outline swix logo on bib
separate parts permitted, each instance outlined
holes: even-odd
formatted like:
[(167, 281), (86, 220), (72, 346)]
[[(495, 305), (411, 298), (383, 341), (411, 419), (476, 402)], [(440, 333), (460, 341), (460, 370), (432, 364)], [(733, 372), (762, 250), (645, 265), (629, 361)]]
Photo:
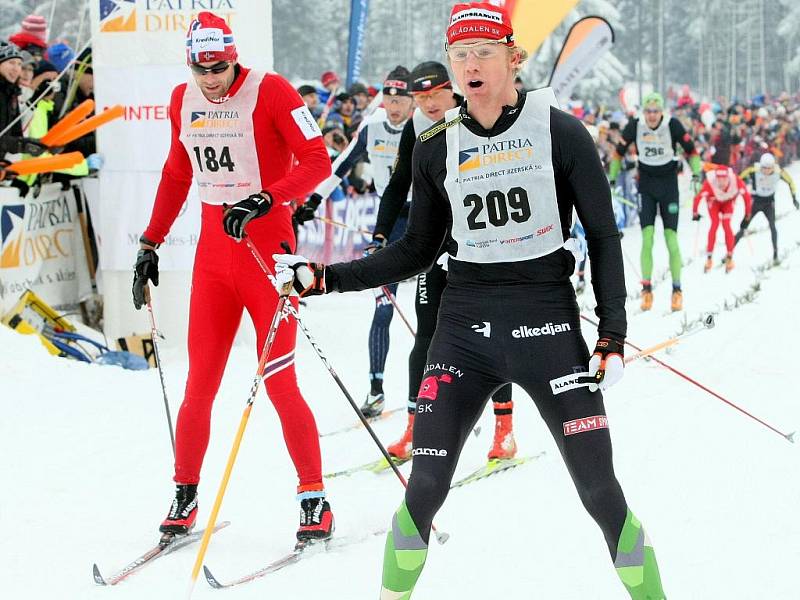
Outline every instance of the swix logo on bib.
[(756, 196), (767, 197), (774, 195), (776, 190), (777, 184), (780, 179), (780, 173), (776, 168), (771, 175), (766, 175), (759, 171), (755, 171), (755, 188), (753, 191)]
[[(234, 203), (251, 194), (258, 193), (262, 188), (260, 170), (255, 142), (252, 116), (257, 100), (259, 87), (264, 74), (250, 71), (236, 94), (223, 102), (211, 102), (204, 97), (194, 81), (189, 81), (184, 95), (181, 113), (181, 129), (180, 138), (192, 163), (194, 177), (197, 183), (200, 199), (204, 202), (217, 205)], [(206, 34), (208, 30), (203, 28), (202, 33)]]
[(636, 143), (639, 161), (650, 166), (662, 166), (676, 159), (673, 147), (671, 134), (669, 128), (669, 118), (665, 115), (657, 129), (653, 130), (649, 128), (641, 117), (637, 123), (637, 134)]
[(367, 124), (367, 147), (369, 158), (373, 173), (373, 181), (378, 195), (382, 196), (391, 176), (397, 156), (402, 129), (394, 129), (386, 120)]
[[(550, 131), (550, 108), (557, 105), (552, 89), (546, 88), (527, 94), (523, 108), (515, 123), (504, 134), (490, 138), (481, 137), (472, 133), (462, 124), (448, 128), (446, 134), (447, 149), (445, 186), (453, 215), (452, 236), (458, 246), (455, 258), (473, 263), (488, 263), (522, 261), (547, 255), (564, 244), (555, 190)], [(456, 108), (446, 112), (445, 120), (449, 121), (457, 116), (460, 109)]]

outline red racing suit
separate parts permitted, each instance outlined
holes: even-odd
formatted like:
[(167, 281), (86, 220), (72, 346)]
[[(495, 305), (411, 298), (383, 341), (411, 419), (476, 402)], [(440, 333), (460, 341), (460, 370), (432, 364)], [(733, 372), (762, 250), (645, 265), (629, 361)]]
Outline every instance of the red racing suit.
[(699, 193), (695, 197), (693, 203), (693, 214), (697, 215), (700, 201), (706, 199), (711, 222), (707, 242), (707, 254), (712, 254), (716, 239), (717, 230), (721, 221), (724, 231), (727, 254), (732, 254), (735, 243), (735, 238), (731, 226), (731, 220), (737, 198), (742, 197), (745, 204), (745, 214), (749, 220), (752, 208), (752, 197), (743, 180), (735, 174), (733, 170), (727, 167), (728, 174), (727, 185), (723, 188), (717, 178), (716, 171), (708, 173)]
[[(238, 74), (223, 102), (207, 101), (193, 80), (175, 87), (170, 102), (172, 141), (144, 238), (162, 244), (185, 200), (194, 177), (202, 203), (202, 225), (193, 269), (188, 334), (189, 374), (176, 428), (175, 482), (183, 484), (197, 484), (209, 439), (211, 409), (244, 308), (256, 327), (259, 353), (277, 305), (277, 294), (244, 243), (238, 243), (224, 233), (222, 223), (223, 203), (230, 205), (264, 189), (274, 200), (270, 212), (247, 225), (247, 234), (272, 269), (272, 253), (282, 253), (282, 241), (294, 249), (296, 244), (292, 226), (290, 200), (308, 194), (331, 173), (330, 161), (318, 128), (297, 92), (283, 77), (238, 67)], [(298, 388), (294, 366), (296, 323), (290, 319), (281, 321), (265, 370), (265, 389), (281, 420), (284, 439), (299, 478), (298, 493), (322, 490), (321, 457), (315, 419)]]

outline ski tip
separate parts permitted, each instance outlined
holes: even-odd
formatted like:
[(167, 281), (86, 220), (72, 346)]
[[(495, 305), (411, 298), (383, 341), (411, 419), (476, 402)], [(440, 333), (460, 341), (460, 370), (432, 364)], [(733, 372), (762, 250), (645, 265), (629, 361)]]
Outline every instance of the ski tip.
[(203, 569), (205, 577), (208, 583), (212, 588), (219, 589), (223, 587), (213, 575), (206, 565), (203, 565)]
[(108, 585), (102, 576), (96, 563), (93, 563), (93, 577), (96, 584), (104, 586)]

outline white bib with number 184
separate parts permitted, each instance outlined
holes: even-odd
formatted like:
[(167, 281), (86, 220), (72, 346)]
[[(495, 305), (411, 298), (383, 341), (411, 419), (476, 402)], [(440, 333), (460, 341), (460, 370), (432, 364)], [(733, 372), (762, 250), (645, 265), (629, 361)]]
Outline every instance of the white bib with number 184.
[[(475, 135), (461, 123), (446, 129), (447, 150), (445, 187), (450, 202), (453, 220), (451, 234), (458, 247), (455, 259), (475, 263), (515, 262), (536, 258), (555, 251), (564, 244), (555, 189), (550, 130), (550, 107), (558, 105), (550, 87), (527, 93), (520, 115), (513, 125), (501, 135), (489, 138)], [(458, 117), (459, 108), (446, 112), (445, 121)]]
[(181, 110), (181, 129), (180, 138), (191, 161), (200, 199), (205, 203), (219, 205), (225, 203), (232, 204), (252, 194), (260, 192), (262, 188), (259, 163), (254, 133), (253, 114), (258, 98), (259, 88), (264, 75), (255, 71), (250, 71), (236, 93), (223, 102), (211, 102), (204, 97), (194, 81), (188, 82)]

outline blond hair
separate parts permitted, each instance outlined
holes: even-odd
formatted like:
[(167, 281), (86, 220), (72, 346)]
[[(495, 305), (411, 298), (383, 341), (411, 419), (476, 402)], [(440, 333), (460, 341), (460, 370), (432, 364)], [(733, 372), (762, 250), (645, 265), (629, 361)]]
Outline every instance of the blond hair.
[(519, 57), (519, 62), (517, 66), (514, 70), (514, 75), (515, 77), (519, 75), (523, 68), (525, 63), (528, 59), (529, 55), (528, 51), (524, 48), (519, 46), (513, 46), (508, 48), (510, 54), (517, 54)]

